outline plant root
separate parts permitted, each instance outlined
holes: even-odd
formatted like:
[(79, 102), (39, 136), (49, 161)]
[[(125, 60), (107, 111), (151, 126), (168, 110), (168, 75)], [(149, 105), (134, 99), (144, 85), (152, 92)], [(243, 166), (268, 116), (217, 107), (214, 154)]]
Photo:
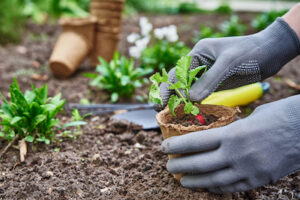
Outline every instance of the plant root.
[(19, 135), (16, 135), (13, 140), (8, 143), (8, 144), (3, 150), (0, 154), (0, 160), (2, 157), (7, 151), (15, 142), (19, 137)]
[(22, 140), (19, 140), (19, 144), (20, 156), (20, 161), (23, 162), (25, 161), (25, 157), (27, 153), (27, 145), (24, 137)]

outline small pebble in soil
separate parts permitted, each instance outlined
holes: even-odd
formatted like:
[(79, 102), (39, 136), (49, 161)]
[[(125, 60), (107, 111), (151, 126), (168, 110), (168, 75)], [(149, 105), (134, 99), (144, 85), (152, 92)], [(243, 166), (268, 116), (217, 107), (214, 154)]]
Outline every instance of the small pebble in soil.
[(55, 174), (53, 172), (49, 171), (47, 171), (44, 175), (43, 173), (43, 178), (49, 178), (53, 176)]

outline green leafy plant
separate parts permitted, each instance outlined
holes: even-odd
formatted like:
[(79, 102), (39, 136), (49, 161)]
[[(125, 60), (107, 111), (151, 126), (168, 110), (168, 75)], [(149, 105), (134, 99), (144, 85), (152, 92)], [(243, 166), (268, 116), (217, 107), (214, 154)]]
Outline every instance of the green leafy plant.
[(88, 11), (89, 0), (50, 0), (46, 1), (38, 0), (25, 0), (24, 8), (23, 13), (26, 16), (32, 19), (34, 22), (39, 23), (44, 23), (47, 18), (48, 17), (53, 18), (57, 18), (61, 16), (76, 17), (86, 17), (88, 14), (87, 9)]
[[(89, 113), (82, 116), (79, 111), (78, 109), (74, 109), (72, 112), (72, 118), (73, 122), (70, 123), (72, 123), (74, 123), (76, 127), (76, 123), (80, 121), (85, 120), (83, 119), (91, 115), (90, 113), (89, 115)], [(79, 132), (81, 128), (81, 127), (80, 123), (78, 126), (77, 124), (77, 128)], [(70, 124), (69, 122), (69, 126)]]
[(125, 10), (126, 13), (126, 10), (132, 10), (136, 12), (158, 13), (166, 13), (170, 14), (177, 13), (177, 8), (172, 5), (173, 4), (175, 4), (171, 1), (167, 0), (153, 0), (149, 1), (133, 0), (128, 0), (126, 1)]
[(193, 38), (193, 42), (195, 43), (199, 41), (200, 39), (209, 38), (226, 37), (235, 36), (239, 36), (243, 35), (246, 29), (246, 27), (245, 25), (240, 23), (239, 20), (238, 16), (234, 15), (232, 16), (231, 16), (229, 21), (226, 21), (219, 25), (219, 26), (217, 31), (214, 31), (214, 29), (210, 27), (204, 26), (202, 26), (201, 25), (199, 34), (195, 37)]
[(269, 25), (276, 20), (277, 17), (281, 17), (283, 15), (288, 11), (286, 10), (282, 11), (278, 11), (272, 10), (274, 11), (265, 12), (261, 14), (260, 14), (253, 20), (251, 24), (253, 28), (254, 28), (259, 31), (264, 29)]
[(195, 13), (200, 13), (207, 12), (206, 10), (200, 9), (198, 5), (196, 4), (198, 3), (192, 2), (181, 2), (178, 7), (178, 13), (184, 13), (188, 14)]
[(220, 29), (222, 34), (223, 34), (223, 37), (234, 36), (239, 36), (243, 35), (246, 29), (246, 27), (245, 25), (240, 23), (239, 21), (239, 17), (236, 15), (232, 15), (234, 16), (231, 16), (229, 21), (226, 21), (221, 24), (219, 28)]
[(225, 1), (223, 1), (215, 10), (215, 12), (224, 14), (228, 14), (232, 13), (233, 10), (232, 9), (229, 4)]
[(198, 107), (193, 104), (187, 97), (190, 89), (193, 82), (197, 80), (197, 76), (201, 70), (203, 75), (206, 71), (206, 66), (200, 66), (194, 69), (190, 70), (191, 58), (190, 56), (183, 56), (178, 62), (175, 68), (175, 71), (178, 82), (172, 83), (168, 81), (168, 75), (165, 69), (162, 70), (162, 76), (159, 72), (150, 77), (152, 84), (150, 88), (150, 93), (149, 95), (150, 101), (158, 104), (162, 104), (162, 99), (160, 95), (159, 86), (160, 83), (167, 83), (171, 86), (169, 88), (176, 91), (177, 95), (172, 95), (169, 100), (168, 103), (169, 108), (173, 116), (175, 117), (175, 108), (181, 103), (185, 103), (184, 109), (184, 113), (189, 114), (198, 115), (199, 111)]
[(152, 69), (156, 71), (164, 69), (168, 70), (175, 65), (177, 60), (184, 55), (186, 55), (191, 50), (182, 42), (177, 41), (175, 42), (170, 42), (166, 40), (158, 40), (155, 44), (151, 46), (146, 48), (142, 53), (140, 58), (141, 64), (141, 68), (148, 69), (148, 68)]
[(26, 0), (1, 0), (0, 3), (1, 12), (0, 13), (0, 44), (5, 44), (9, 43), (14, 42), (16, 43), (20, 41), (20, 37), (23, 32), (24, 26), (26, 19), (29, 19), (38, 24), (45, 23), (49, 18), (52, 19), (52, 18), (56, 19), (61, 16), (78, 17), (83, 17), (88, 16), (88, 8), (90, 0)]
[(108, 92), (111, 96), (111, 102), (117, 102), (120, 97), (124, 97), (129, 98), (135, 93), (135, 89), (142, 86), (142, 84), (147, 82), (147, 79), (143, 77), (153, 71), (150, 69), (134, 68), (134, 59), (128, 59), (124, 56), (120, 57), (119, 52), (115, 52), (113, 59), (109, 63), (103, 59), (104, 58), (99, 57), (100, 64), (97, 66), (96, 71), (100, 74), (89, 73), (85, 73), (84, 76), (94, 79), (89, 83), (92, 86), (100, 88)]
[(32, 84), (32, 90), (22, 93), (15, 78), (13, 82), (10, 86), (11, 103), (1, 94), (3, 101), (0, 111), (0, 117), (1, 121), (0, 125), (2, 128), (0, 132), (0, 137), (1, 137), (11, 142), (17, 135), (18, 139), (25, 139), (26, 142), (42, 142), (48, 144), (55, 138), (55, 135), (58, 130), (67, 127), (87, 124), (85, 122), (79, 121), (68, 123), (60, 127), (60, 121), (55, 117), (63, 108), (65, 101), (61, 99), (61, 94), (59, 94), (54, 97), (48, 97), (48, 89), (47, 84), (40, 88), (37, 88)]
[(0, 13), (0, 25), (1, 23), (0, 30), (0, 44), (6, 44), (12, 42), (19, 42), (20, 40), (20, 35), (22, 32), (25, 20), (24, 21), (24, 17), (22, 13), (23, 5), (19, 4), (19, 0), (2, 0), (0, 3), (1, 12)]
[(196, 43), (200, 40), (206, 38), (212, 38), (223, 37), (223, 34), (220, 32), (216, 32), (210, 27), (205, 26), (201, 26), (199, 34), (195, 37), (193, 38), (193, 42)]

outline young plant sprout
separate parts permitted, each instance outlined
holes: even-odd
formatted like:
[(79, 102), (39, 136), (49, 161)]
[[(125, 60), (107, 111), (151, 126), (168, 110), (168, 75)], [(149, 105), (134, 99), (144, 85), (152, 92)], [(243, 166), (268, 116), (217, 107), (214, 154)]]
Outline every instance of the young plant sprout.
[(184, 110), (186, 114), (194, 114), (201, 124), (203, 124), (203, 116), (201, 115), (198, 116), (199, 112), (199, 108), (192, 103), (188, 98), (188, 93), (190, 89), (193, 82), (197, 80), (197, 74), (202, 70), (204, 70), (202, 74), (206, 72), (207, 68), (206, 66), (200, 66), (196, 68), (190, 70), (191, 58), (190, 56), (183, 56), (177, 63), (175, 68), (175, 72), (178, 82), (172, 84), (168, 79), (168, 75), (165, 69), (162, 70), (162, 77), (159, 72), (150, 77), (151, 82), (153, 83), (150, 88), (150, 93), (149, 95), (150, 101), (158, 104), (162, 104), (162, 99), (160, 95), (159, 84), (164, 82), (170, 85), (169, 89), (172, 89), (176, 91), (177, 95), (172, 95), (169, 100), (168, 104), (170, 111), (174, 117), (176, 117), (175, 108), (181, 103), (185, 103)]

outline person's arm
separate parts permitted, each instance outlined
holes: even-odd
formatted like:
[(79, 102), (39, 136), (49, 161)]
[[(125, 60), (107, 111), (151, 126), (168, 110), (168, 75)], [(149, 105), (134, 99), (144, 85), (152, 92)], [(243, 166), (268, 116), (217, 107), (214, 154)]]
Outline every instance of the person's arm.
[(300, 39), (300, 3), (299, 3), (295, 6), (288, 12), (283, 16), (283, 18), (289, 25), (297, 34)]

